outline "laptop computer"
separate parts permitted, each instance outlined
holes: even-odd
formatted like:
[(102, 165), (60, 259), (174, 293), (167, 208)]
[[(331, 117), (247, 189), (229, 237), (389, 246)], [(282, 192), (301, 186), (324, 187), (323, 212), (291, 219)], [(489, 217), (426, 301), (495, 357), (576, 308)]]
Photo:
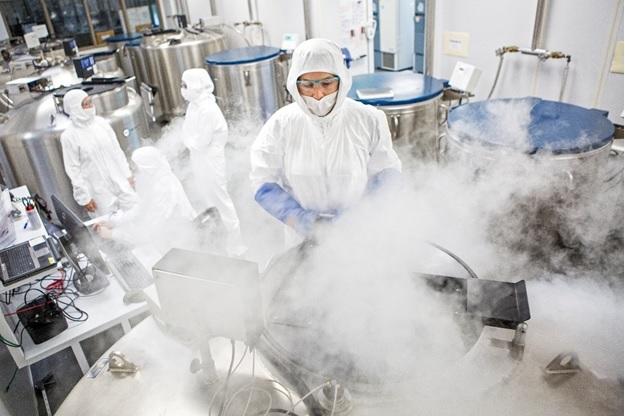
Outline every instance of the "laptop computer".
[(0, 250), (0, 279), (4, 286), (23, 280), (30, 278), (38, 278), (47, 275), (56, 268), (57, 263), (47, 240), (42, 236), (34, 239)]

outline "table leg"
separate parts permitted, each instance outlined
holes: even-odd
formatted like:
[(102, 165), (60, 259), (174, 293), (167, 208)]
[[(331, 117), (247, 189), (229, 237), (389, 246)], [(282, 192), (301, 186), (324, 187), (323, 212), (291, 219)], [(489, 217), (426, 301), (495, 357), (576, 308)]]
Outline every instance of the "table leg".
[(82, 349), (79, 343), (77, 341), (76, 343), (72, 343), (71, 346), (73, 352), (76, 358), (83, 375), (86, 374), (90, 367)]
[(128, 320), (129, 319), (123, 319), (121, 322), (122, 327), (124, 334), (128, 334), (130, 332), (131, 328), (130, 324)]

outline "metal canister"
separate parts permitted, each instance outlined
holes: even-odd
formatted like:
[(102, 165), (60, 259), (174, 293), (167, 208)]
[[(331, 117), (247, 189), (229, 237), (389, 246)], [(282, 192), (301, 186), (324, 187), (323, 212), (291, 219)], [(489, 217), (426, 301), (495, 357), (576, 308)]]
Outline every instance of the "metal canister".
[[(447, 131), (441, 143), (446, 160), (458, 162), (478, 173), (477, 178), (503, 177), (508, 174), (518, 178), (519, 189), (500, 189), (510, 194), (510, 202), (501, 212), (493, 213), (491, 236), (496, 243), (528, 254), (537, 261), (550, 262), (556, 252), (572, 253), (584, 246), (604, 245), (613, 229), (622, 228), (622, 208), (619, 214), (615, 208), (623, 200), (617, 189), (622, 187), (622, 161), (618, 163), (610, 158), (614, 129), (605, 112), (565, 103), (526, 97), (473, 102), (453, 109), (449, 114)], [(596, 207), (600, 200), (604, 208), (601, 213)], [(621, 165), (613, 169), (612, 164)]]
[(264, 122), (278, 109), (286, 104), (286, 73), (280, 60), (280, 49), (267, 46), (250, 46), (241, 48), (231, 49), (207, 56), (205, 61), (209, 72), (215, 84), (215, 96), (228, 121), (253, 120)]
[(348, 96), (365, 104), (373, 105), (383, 111), (386, 115), (394, 145), (399, 148), (406, 148), (407, 152), (400, 152), (405, 163), (408, 158), (415, 160), (437, 160), (437, 140), (446, 116), (446, 108), (442, 106), (443, 82), (435, 78), (412, 72), (387, 72), (383, 73), (366, 74), (354, 76), (352, 86)]
[(111, 50), (115, 52), (118, 65), (123, 71), (126, 76), (131, 76), (135, 75), (133, 69), (132, 63), (127, 49), (128, 45), (137, 44), (141, 41), (143, 35), (136, 33), (130, 33), (128, 34), (120, 34), (107, 37), (105, 40)]

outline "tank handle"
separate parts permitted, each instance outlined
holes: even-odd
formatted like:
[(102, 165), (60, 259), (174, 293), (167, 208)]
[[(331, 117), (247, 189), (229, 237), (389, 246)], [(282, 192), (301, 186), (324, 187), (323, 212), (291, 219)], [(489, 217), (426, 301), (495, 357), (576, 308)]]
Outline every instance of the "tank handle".
[(400, 122), (400, 115), (398, 114), (392, 114), (390, 115), (391, 123), (390, 127), (391, 137), (393, 141), (397, 139), (399, 134)]
[(442, 131), (442, 133), (438, 135), (436, 142), (436, 159), (437, 163), (441, 163), (441, 157), (446, 151), (446, 146), (443, 141), (446, 137), (446, 133)]
[(438, 109), (438, 119), (439, 127), (442, 127), (447, 121), (448, 120), (449, 108), (446, 104), (442, 103), (440, 103)]
[(244, 70), (243, 73), (244, 80), (245, 82), (245, 86), (249, 87), (250, 85), (251, 87), (250, 71), (248, 70)]

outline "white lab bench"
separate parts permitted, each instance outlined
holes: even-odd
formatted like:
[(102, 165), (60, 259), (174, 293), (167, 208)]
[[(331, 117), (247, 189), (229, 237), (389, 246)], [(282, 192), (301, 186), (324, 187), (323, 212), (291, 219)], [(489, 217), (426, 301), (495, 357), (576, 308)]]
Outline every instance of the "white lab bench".
[[(148, 308), (145, 302), (124, 305), (123, 300), (124, 292), (115, 278), (109, 278), (110, 285), (103, 291), (93, 296), (80, 296), (73, 302), (77, 307), (87, 312), (89, 316), (85, 322), (68, 322), (68, 328), (56, 336), (38, 345), (34, 344), (25, 330), (21, 348), (7, 347), (19, 369), (31, 365), (70, 346), (83, 373), (87, 371), (89, 366), (79, 342), (120, 324), (126, 334), (130, 329), (129, 319), (145, 312)], [(16, 230), (16, 244), (41, 236), (48, 236), (43, 225), (37, 229), (33, 230), (28, 227), (24, 228), (25, 215), (14, 222)], [(0, 334), (6, 339), (18, 345), (19, 341), (6, 320), (0, 318)], [(30, 196), (26, 185), (10, 190), (17, 199)], [(26, 279), (1, 288), (0, 293), (31, 283), (34, 279)]]

